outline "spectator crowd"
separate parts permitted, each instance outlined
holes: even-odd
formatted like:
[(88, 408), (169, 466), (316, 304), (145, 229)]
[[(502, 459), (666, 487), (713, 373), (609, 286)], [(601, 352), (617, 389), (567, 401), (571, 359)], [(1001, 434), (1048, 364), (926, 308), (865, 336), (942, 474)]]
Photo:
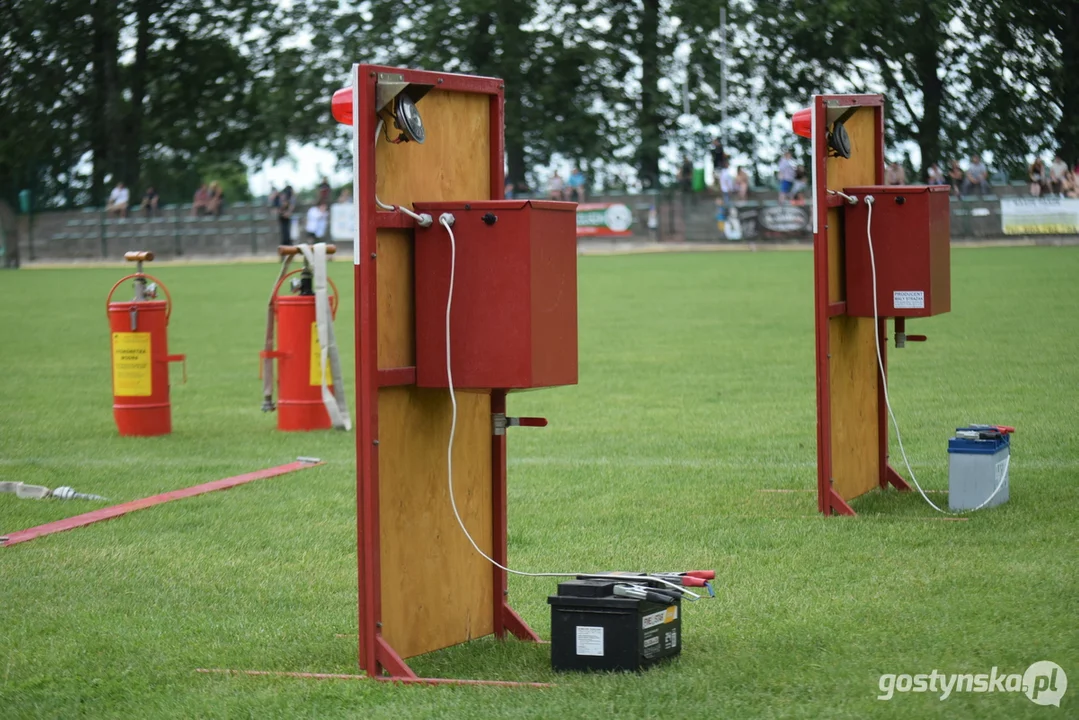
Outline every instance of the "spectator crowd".
[[(925, 169), (925, 183), (935, 186), (948, 186), (952, 195), (957, 198), (992, 195), (993, 190), (989, 169), (978, 153), (970, 154), (965, 166), (956, 158), (946, 162), (947, 170), (937, 161)], [(1057, 154), (1050, 163), (1037, 156), (1029, 166), (1026, 180), (1032, 197), (1079, 198), (1079, 162), (1073, 168)], [(713, 171), (711, 186), (715, 192), (717, 206), (726, 207), (749, 200), (752, 182), (745, 166), (731, 167), (730, 158), (719, 138), (714, 138), (710, 148)], [(795, 162), (792, 151), (787, 148), (779, 159), (775, 172), (777, 199), (780, 204), (803, 205), (807, 200), (808, 183), (805, 167)], [(333, 191), (325, 176), (314, 192), (303, 220), (302, 232), (305, 238), (324, 238), (327, 233)], [(575, 166), (565, 179), (557, 170), (548, 178), (546, 196), (553, 200), (587, 202), (589, 191), (587, 176)], [(298, 197), (290, 184), (281, 189), (271, 188), (269, 207), (279, 226), (282, 244), (291, 244), (293, 219), (297, 211)], [(191, 217), (220, 217), (225, 207), (225, 194), (218, 181), (201, 184), (194, 194), (190, 210)], [(108, 217), (127, 218), (132, 210), (131, 190), (120, 180), (110, 192), (105, 209)], [(903, 163), (894, 160), (886, 163), (883, 178), (886, 185), (903, 185), (923, 182), (918, 178), (910, 179)], [(684, 194), (702, 187), (694, 185), (695, 164), (686, 152), (676, 175), (677, 185)], [(147, 186), (136, 208), (150, 218), (160, 215), (160, 198), (154, 186)], [(351, 202), (351, 190), (346, 186), (337, 198), (337, 202)], [(512, 182), (506, 182), (505, 198), (513, 198), (518, 191)]]
[[(304, 217), (303, 236), (309, 240), (320, 240), (327, 237), (332, 190), (328, 178), (324, 177), (313, 193), (313, 202)], [(287, 184), (281, 191), (272, 186), (268, 202), (272, 217), (276, 219), (280, 232), (281, 244), (292, 244), (292, 220), (297, 211), (298, 197), (291, 185)], [(225, 194), (219, 181), (200, 184), (193, 197), (189, 213), (191, 217), (220, 217), (225, 207)], [(129, 217), (132, 210), (130, 189), (122, 181), (118, 181), (110, 193), (105, 206), (106, 216), (121, 219)], [(147, 186), (138, 208), (149, 218), (160, 216), (160, 198), (154, 186)], [(585, 191), (585, 176), (575, 169), (565, 193), (566, 198), (583, 198)], [(351, 190), (347, 185), (339, 194), (336, 202), (352, 202)]]

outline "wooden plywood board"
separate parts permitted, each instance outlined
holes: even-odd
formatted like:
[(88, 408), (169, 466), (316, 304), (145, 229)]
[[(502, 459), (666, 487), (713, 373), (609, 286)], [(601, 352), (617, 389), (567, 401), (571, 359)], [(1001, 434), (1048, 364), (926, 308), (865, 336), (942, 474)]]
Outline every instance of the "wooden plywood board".
[[(878, 389), (879, 375), (874, 341), (875, 325), (873, 319), (841, 316), (829, 319), (829, 355), (832, 477), (834, 490), (846, 501), (878, 487), (880, 476)], [(877, 156), (876, 115), (874, 108), (864, 107), (845, 122), (853, 153), (850, 159), (828, 158), (826, 165), (827, 187), (836, 190), (859, 185), (875, 184)], [(834, 208), (828, 214), (829, 302), (845, 300), (843, 215), (840, 208)]]
[[(382, 635), (404, 659), (494, 632), (493, 575), (490, 565), (475, 552), (458, 526), (451, 507), (447, 483), (447, 448), (451, 419), (449, 391), (408, 387), (380, 388), (378, 401)], [(380, 135), (376, 154), (377, 194), (383, 202), (409, 205), (418, 201), (490, 199), (490, 97), (432, 90), (418, 104), (427, 133), (425, 144), (390, 144)], [(480, 547), (489, 555), (492, 551), (492, 492), (490, 392), (459, 392), (453, 463), (455, 496), (462, 519)], [(413, 239), (411, 231), (381, 230), (377, 234), (378, 328), (378, 363), (382, 369), (415, 364)]]
[(376, 268), (378, 288), (377, 321), (378, 338), (377, 343), (378, 366), (381, 370), (415, 365), (415, 347), (413, 245), (412, 232), (408, 230), (382, 230), (377, 233), (376, 245), (377, 263)]
[[(379, 393), (381, 563), (383, 636), (403, 659), (493, 633), (493, 577), (490, 565), (474, 551), (457, 524), (449, 499), (446, 452), (450, 426), (450, 398), (447, 390), (401, 387), (384, 389)], [(482, 392), (457, 392), (458, 420), (453, 457), (453, 474), (457, 507), (475, 541), (488, 554), (492, 554), (491, 435), (490, 394)]]
[(872, 318), (840, 316), (829, 320), (829, 340), (830, 346), (832, 475), (834, 488), (843, 500), (849, 500), (877, 487), (880, 477), (878, 420), (877, 369)]

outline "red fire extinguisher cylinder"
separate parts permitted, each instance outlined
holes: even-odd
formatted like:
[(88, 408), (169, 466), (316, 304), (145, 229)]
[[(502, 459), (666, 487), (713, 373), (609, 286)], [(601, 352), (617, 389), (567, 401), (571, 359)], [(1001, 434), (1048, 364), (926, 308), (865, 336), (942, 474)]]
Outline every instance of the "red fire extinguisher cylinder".
[[(277, 341), (275, 350), (261, 352), (260, 357), (277, 359), (277, 398), (276, 407), (268, 397), (263, 409), (277, 409), (277, 428), (282, 431), (306, 431), (328, 429), (333, 425), (322, 396), (321, 348), (318, 337), (315, 297), (312, 287), (310, 269), (306, 267), (283, 275), (274, 288), (272, 295), (273, 310), (277, 332)], [(277, 295), (285, 280), (299, 273), (298, 295)], [(331, 312), (335, 315), (338, 297), (336, 286), (332, 281)], [(282, 256), (298, 254), (298, 248), (281, 246), (278, 251)], [(336, 247), (327, 244), (327, 254), (334, 254)], [(327, 388), (333, 392), (332, 378), (327, 377)]]
[[(159, 280), (142, 272), (142, 262), (154, 260), (152, 252), (128, 252), (124, 258), (137, 263), (137, 272), (118, 280), (109, 292), (106, 303), (110, 330), (114, 419), (121, 436), (153, 436), (171, 433), (171, 410), (168, 363), (185, 360), (185, 355), (168, 354), (167, 329), (172, 307), (172, 301), (167, 289)], [(124, 302), (113, 302), (112, 297), (117, 288), (127, 280), (135, 280), (135, 300)], [(165, 292), (166, 300), (153, 299), (159, 286)], [(146, 280), (154, 281), (149, 287)]]

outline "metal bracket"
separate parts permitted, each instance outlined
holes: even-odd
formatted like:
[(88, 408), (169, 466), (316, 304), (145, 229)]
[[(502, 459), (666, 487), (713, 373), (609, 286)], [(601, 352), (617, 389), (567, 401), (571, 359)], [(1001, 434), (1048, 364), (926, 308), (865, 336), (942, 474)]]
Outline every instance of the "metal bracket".
[(376, 114), (383, 119), (387, 137), (391, 126), (395, 124), (394, 109), (394, 100), (399, 94), (404, 93), (416, 104), (435, 86), (427, 84), (411, 83), (405, 82), (403, 75), (395, 73), (378, 73), (376, 85), (376, 100), (375, 104)]
[(407, 83), (401, 74), (391, 73), (378, 73), (376, 85), (376, 112), (380, 113), (388, 107), (396, 96), (404, 90), (410, 97), (416, 103), (432, 89), (433, 85), (413, 83)]
[(545, 418), (529, 417), (508, 417), (503, 413), (492, 413), (492, 431), (493, 435), (504, 435), (507, 427), (546, 427), (548, 423)]

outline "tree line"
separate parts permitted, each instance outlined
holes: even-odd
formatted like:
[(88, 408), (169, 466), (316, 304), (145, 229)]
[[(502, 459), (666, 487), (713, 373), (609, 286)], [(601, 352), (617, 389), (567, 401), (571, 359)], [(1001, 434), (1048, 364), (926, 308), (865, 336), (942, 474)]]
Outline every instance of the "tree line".
[[(631, 168), (645, 188), (669, 183), (678, 167), (667, 159), (685, 147), (699, 156), (724, 115), (723, 143), (768, 164), (792, 140), (785, 119), (817, 92), (884, 92), (888, 99), (888, 147), (918, 146), (923, 165), (972, 152), (992, 152), (996, 167), (1020, 174), (1030, 154), (1059, 153), (1071, 164), (1079, 158), (1079, 0), (726, 0), (438, 0), (306, 0), (8, 0), (0, 5), (0, 196), (12, 202), (22, 188), (32, 189), (40, 207), (100, 204), (117, 178), (137, 190), (152, 183), (164, 202), (186, 201), (202, 179), (233, 179), (232, 197), (243, 196), (246, 164), (285, 157), (289, 141), (318, 143), (349, 159), (347, 135), (330, 120), (328, 97), (347, 80), (350, 63), (361, 61), (502, 77), (505, 81), (507, 178), (520, 187), (536, 183), (529, 170), (557, 155), (583, 165), (600, 184), (615, 186), (624, 180), (619, 168)], [(726, 10), (727, 61), (721, 57), (720, 9)], [(725, 114), (719, 83), (725, 66), (727, 95)]]

